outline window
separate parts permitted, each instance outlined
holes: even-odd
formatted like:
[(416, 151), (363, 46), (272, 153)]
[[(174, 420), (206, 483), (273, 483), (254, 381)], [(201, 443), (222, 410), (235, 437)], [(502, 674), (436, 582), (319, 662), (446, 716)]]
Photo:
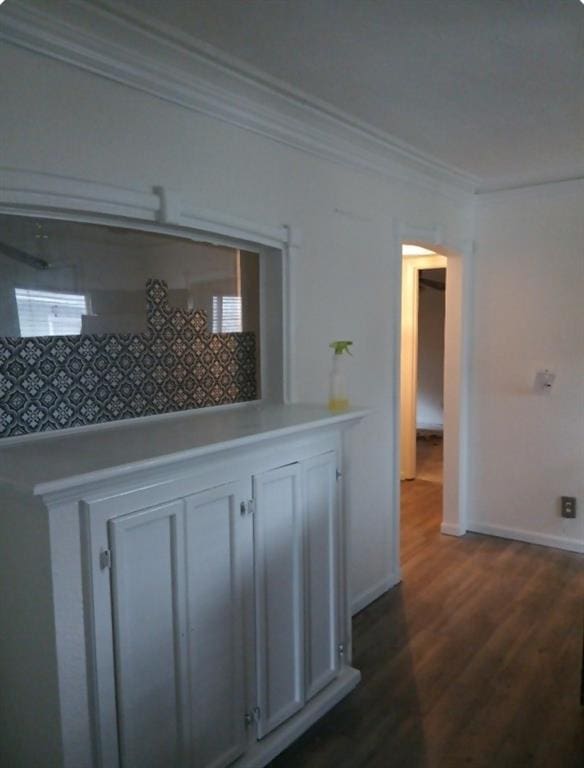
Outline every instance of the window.
[(242, 302), (240, 296), (218, 296), (214, 295), (212, 305), (212, 333), (236, 333), (242, 331)]
[(81, 331), (82, 317), (87, 314), (87, 303), (84, 295), (52, 292), (16, 288), (15, 293), (21, 337), (65, 335), (78, 335)]
[[(153, 307), (147, 296), (147, 284), (152, 280), (166, 283), (166, 301), (172, 311), (204, 312), (206, 334), (248, 334), (236, 343), (251, 353), (253, 336), (257, 392), (263, 397), (282, 398), (283, 343), (282, 290), (284, 282), (281, 253), (275, 249), (250, 245), (249, 249), (232, 244), (205, 240), (201, 233), (184, 229), (165, 232), (126, 227), (115, 222), (85, 222), (0, 213), (0, 338), (40, 338), (82, 335), (144, 335), (151, 327)], [(184, 343), (190, 348), (193, 342), (192, 335), (185, 331)], [(176, 335), (182, 337), (183, 329), (176, 326)], [(216, 349), (225, 340), (216, 340)]]

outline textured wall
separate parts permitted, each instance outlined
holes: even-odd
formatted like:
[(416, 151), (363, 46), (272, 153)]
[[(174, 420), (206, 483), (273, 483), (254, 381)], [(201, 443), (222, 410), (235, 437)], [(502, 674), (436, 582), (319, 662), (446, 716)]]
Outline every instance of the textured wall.
[(210, 334), (207, 330), (207, 318), (204, 312), (179, 309), (169, 306), (167, 284), (153, 279), (146, 283), (148, 329), (143, 334), (110, 334), (56, 337), (0, 338), (0, 437), (4, 437), (222, 404), (253, 400), (257, 398), (255, 340), (255, 333)]

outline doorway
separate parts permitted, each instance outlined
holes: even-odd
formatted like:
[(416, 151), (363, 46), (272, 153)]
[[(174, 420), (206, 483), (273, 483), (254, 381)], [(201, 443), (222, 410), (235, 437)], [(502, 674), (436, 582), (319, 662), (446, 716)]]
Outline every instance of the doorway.
[[(396, 584), (402, 579), (402, 565), (405, 559), (401, 544), (401, 490), (409, 484), (400, 481), (402, 474), (402, 460), (415, 460), (415, 426), (409, 430), (414, 439), (406, 440), (401, 415), (402, 374), (415, 363), (416, 355), (406, 353), (406, 347), (410, 348), (417, 322), (417, 314), (412, 309), (412, 300), (418, 296), (416, 271), (424, 266), (431, 268), (447, 267), (445, 324), (443, 482), (439, 499), (439, 533), (459, 537), (466, 533), (468, 481), (468, 396), (471, 325), (469, 321), (471, 313), (473, 245), (471, 239), (452, 243), (446, 241), (438, 227), (421, 227), (396, 221), (395, 255), (398, 274), (398, 286), (402, 300), (395, 318), (395, 360), (394, 389), (395, 419), (393, 433), (394, 457), (392, 462), (393, 502), (390, 514), (391, 528), (390, 566), (391, 570), (391, 583)], [(425, 263), (421, 260), (403, 259), (402, 248), (405, 243), (426, 249), (419, 256), (439, 256), (445, 260), (441, 263)], [(402, 314), (410, 306), (409, 323), (402, 322)], [(406, 416), (414, 411), (410, 394), (409, 409), (404, 408)]]
[[(398, 513), (400, 517), (401, 542), (400, 559), (407, 558), (408, 531), (422, 530), (458, 535), (465, 533), (459, 515), (457, 487), (459, 479), (460, 398), (458, 388), (451, 385), (457, 381), (460, 361), (456, 342), (461, 332), (460, 315), (452, 310), (461, 303), (460, 263), (453, 253), (436, 249), (430, 245), (403, 241), (402, 246), (402, 301), (401, 306), (399, 436), (400, 448)], [(451, 261), (454, 280), (450, 283), (450, 265)], [(449, 359), (447, 376), (444, 362)]]
[(444, 378), (446, 301), (448, 258), (432, 249), (406, 242), (402, 246), (401, 378), (400, 385), (400, 511), (402, 518), (402, 557), (406, 557), (416, 531), (439, 532), (442, 524), (444, 435), (446, 423), (444, 416)]
[(417, 442), (418, 432), (444, 432), (444, 379), (446, 288), (447, 258), (426, 248), (411, 244), (403, 244), (402, 251), (401, 378), (400, 387), (400, 480), (415, 480), (417, 465)]
[(433, 268), (418, 270), (418, 339), (417, 372), (416, 435), (416, 479), (441, 485), (443, 481), (444, 388), (445, 316), (446, 268)]

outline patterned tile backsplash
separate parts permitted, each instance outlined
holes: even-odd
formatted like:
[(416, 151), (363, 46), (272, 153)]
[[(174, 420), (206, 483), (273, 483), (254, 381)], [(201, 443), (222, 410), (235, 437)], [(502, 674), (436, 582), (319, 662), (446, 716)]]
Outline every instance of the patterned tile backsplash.
[(5, 437), (223, 404), (255, 400), (257, 395), (255, 334), (250, 332), (215, 334), (208, 333), (206, 313), (170, 307), (168, 300), (168, 287), (163, 281), (152, 279), (146, 283), (147, 313), (147, 330), (140, 334), (112, 334), (50, 337), (0, 338), (0, 437)]

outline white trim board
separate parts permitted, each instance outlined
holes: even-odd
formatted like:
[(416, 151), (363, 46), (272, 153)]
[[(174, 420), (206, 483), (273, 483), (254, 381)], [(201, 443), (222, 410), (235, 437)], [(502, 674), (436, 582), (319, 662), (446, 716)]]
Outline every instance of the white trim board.
[(468, 521), (467, 526), (467, 530), (471, 532), (493, 536), (538, 545), (584, 554), (584, 540), (573, 539), (566, 537), (534, 532), (521, 529), (517, 529), (505, 526), (485, 524), (477, 521)]
[(197, 232), (214, 233), (235, 243), (256, 244), (279, 248), (291, 246), (300, 247), (300, 234), (293, 228), (285, 226), (268, 226), (210, 209), (192, 209), (179, 193), (159, 185), (149, 190), (138, 190), (50, 173), (42, 173), (0, 166), (0, 210), (15, 213), (30, 213), (51, 217), (66, 214), (88, 221), (93, 216), (112, 216), (139, 221), (141, 226), (145, 223), (183, 227)]
[(351, 613), (353, 616), (362, 610), (396, 585), (400, 583), (401, 579), (401, 574), (393, 572), (372, 587), (362, 592), (351, 600)]
[(442, 522), (440, 528), (440, 532), (445, 535), (460, 537), (466, 533), (466, 529), (460, 525)]
[(181, 106), (254, 132), (286, 145), (332, 161), (422, 187), (458, 199), (475, 191), (480, 179), (452, 167), (310, 95), (305, 94), (206, 44), (158, 22), (120, 2), (103, 4), (99, 7), (81, 0), (75, 0), (60, 7), (58, 17), (24, 1), (3, 6), (0, 22), (0, 38), (12, 44), (61, 61)]

